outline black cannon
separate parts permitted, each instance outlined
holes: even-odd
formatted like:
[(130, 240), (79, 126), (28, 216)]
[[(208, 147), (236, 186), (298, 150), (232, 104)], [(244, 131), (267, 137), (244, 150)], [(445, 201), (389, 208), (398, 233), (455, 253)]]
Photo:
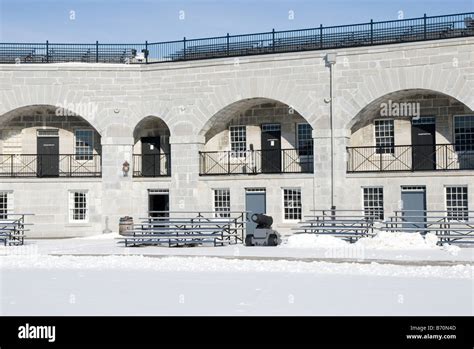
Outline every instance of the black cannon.
[(253, 214), (250, 219), (257, 224), (256, 228), (252, 234), (247, 234), (245, 240), (245, 246), (277, 246), (280, 242), (280, 238), (278, 232), (272, 229), (273, 217), (262, 214)]
[(273, 218), (270, 216), (269, 216), (262, 214), (253, 214), (251, 218), (253, 222), (255, 222), (257, 225), (256, 229), (263, 229), (265, 228), (270, 229), (273, 223)]

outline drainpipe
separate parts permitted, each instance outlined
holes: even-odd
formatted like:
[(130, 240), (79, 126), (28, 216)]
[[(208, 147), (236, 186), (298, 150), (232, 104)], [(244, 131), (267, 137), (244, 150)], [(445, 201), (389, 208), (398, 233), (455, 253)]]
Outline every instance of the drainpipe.
[(334, 219), (336, 207), (334, 203), (334, 185), (335, 187), (334, 178), (334, 140), (333, 117), (333, 66), (336, 62), (336, 53), (327, 53), (326, 56), (326, 64), (329, 68), (329, 73), (330, 77), (329, 82), (329, 99), (325, 99), (325, 103), (329, 103), (329, 112), (330, 134), (330, 149), (331, 169), (330, 188), (331, 210), (331, 215)]

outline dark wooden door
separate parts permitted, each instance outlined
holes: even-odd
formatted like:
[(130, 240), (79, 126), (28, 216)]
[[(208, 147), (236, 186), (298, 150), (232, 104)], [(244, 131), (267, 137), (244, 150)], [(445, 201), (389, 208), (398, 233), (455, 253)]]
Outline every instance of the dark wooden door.
[(281, 172), (281, 131), (280, 124), (263, 124), (261, 128), (261, 167), (262, 173), (277, 173)]
[(146, 177), (155, 177), (160, 175), (160, 137), (141, 137), (142, 149), (142, 175)]
[(55, 177), (59, 176), (59, 137), (37, 137), (37, 175), (40, 177)]
[(436, 149), (435, 136), (436, 130), (434, 122), (424, 122), (418, 123), (412, 122), (412, 162), (413, 170), (432, 170), (436, 169)]
[(168, 217), (169, 205), (169, 194), (149, 194), (149, 216), (152, 217)]

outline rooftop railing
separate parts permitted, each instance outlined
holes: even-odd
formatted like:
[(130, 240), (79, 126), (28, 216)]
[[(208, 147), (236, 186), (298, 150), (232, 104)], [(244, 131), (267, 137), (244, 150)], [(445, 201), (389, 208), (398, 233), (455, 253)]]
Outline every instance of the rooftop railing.
[(425, 16), (416, 18), (364, 23), (325, 27), (321, 25), (315, 28), (298, 30), (276, 31), (239, 35), (229, 35), (214, 37), (162, 42), (148, 42), (136, 44), (103, 44), (98, 42), (91, 44), (51, 43), (0, 43), (0, 63), (58, 63), (67, 62), (145, 64), (255, 55), (278, 53), (369, 46), (474, 36), (474, 12), (437, 16)]

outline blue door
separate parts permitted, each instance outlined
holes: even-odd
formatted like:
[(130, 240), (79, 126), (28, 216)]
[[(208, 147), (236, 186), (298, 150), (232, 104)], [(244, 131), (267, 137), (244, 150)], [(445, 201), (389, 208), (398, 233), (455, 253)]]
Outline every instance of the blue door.
[(266, 193), (265, 188), (247, 188), (246, 191), (246, 211), (249, 211), (248, 215), (248, 219), (246, 227), (246, 234), (253, 234), (254, 230), (255, 230), (256, 224), (251, 220), (251, 216), (255, 213), (261, 213), (266, 214)]
[(426, 224), (425, 226), (426, 218), (426, 191), (425, 187), (402, 187), (401, 198), (403, 206), (402, 215), (403, 221), (408, 223), (403, 223), (403, 228), (409, 228), (406, 232), (425, 232)]

